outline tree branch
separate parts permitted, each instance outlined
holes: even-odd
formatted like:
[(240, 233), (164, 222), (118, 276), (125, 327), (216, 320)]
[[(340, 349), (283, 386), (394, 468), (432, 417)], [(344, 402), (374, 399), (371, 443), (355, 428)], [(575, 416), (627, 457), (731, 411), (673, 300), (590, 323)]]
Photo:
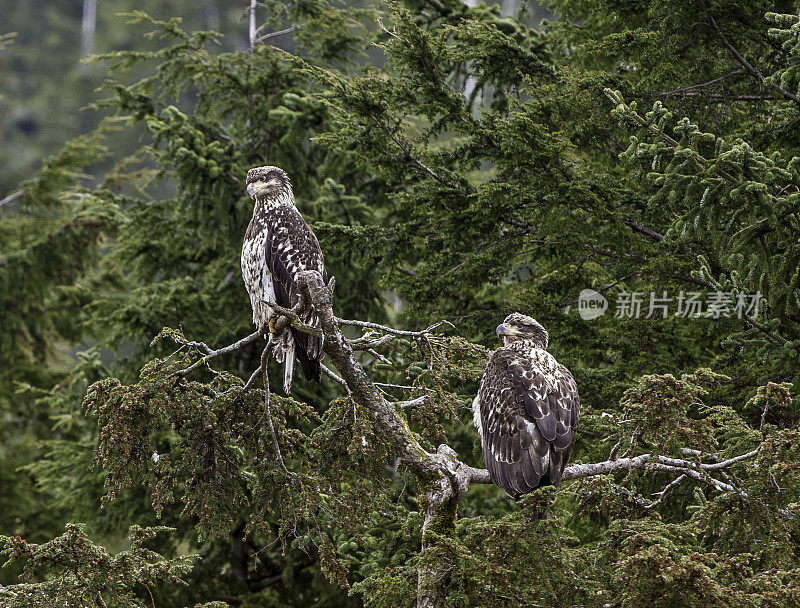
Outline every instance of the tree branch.
[[(780, 86), (772, 82), (768, 82), (762, 74), (745, 59), (727, 39), (717, 24), (714, 18), (710, 13), (708, 15), (711, 26), (717, 34), (722, 44), (731, 54), (738, 63), (743, 66), (746, 72), (757, 80), (760, 84), (765, 85), (776, 91), (785, 99), (794, 102), (800, 109), (800, 99), (794, 94), (784, 89)], [(709, 11), (704, 1), (700, 0), (701, 6), (707, 11)]]
[(369, 115), (376, 123), (390, 138), (400, 149), (406, 157), (410, 161), (438, 182), (452, 189), (457, 189), (456, 185), (438, 174), (413, 155), (409, 146), (403, 144), (400, 140), (391, 130), (388, 125), (384, 124), (374, 113)]
[[(314, 271), (302, 273), (299, 281), (300, 291), (308, 296), (319, 316), (323, 337), (323, 347), (332, 364), (338, 369), (355, 403), (366, 410), (400, 459), (417, 477), (421, 493), (420, 502), (423, 514), (422, 539), (423, 553), (438, 541), (430, 531), (430, 523), (445, 520), (436, 530), (437, 534), (450, 535), (455, 532), (455, 518), (448, 518), (441, 513), (443, 509), (454, 507), (466, 492), (471, 480), (484, 477), (481, 473), (459, 461), (456, 454), (449, 446), (441, 445), (436, 453), (427, 452), (418, 442), (396, 407), (386, 399), (379, 388), (368, 376), (355, 356), (352, 346), (340, 331), (338, 319), (333, 315), (331, 293), (325, 285), (320, 274)], [(440, 564), (432, 567), (421, 567), (418, 571), (417, 608), (437, 608), (444, 603), (443, 580), (448, 570)], [(379, 327), (386, 332), (392, 328)]]
[(237, 350), (250, 343), (258, 339), (264, 333), (260, 330), (258, 330), (230, 345), (214, 350), (209, 347), (204, 342), (190, 341), (183, 342), (184, 346), (194, 347), (206, 353), (203, 357), (185, 369), (174, 372), (166, 377), (169, 378), (176, 376), (185, 376), (206, 363), (211, 359)]
[(394, 335), (401, 336), (418, 337), (422, 337), (431, 333), (443, 324), (453, 325), (447, 321), (440, 321), (420, 331), (399, 330), (386, 326), (371, 322), (356, 320), (347, 320), (336, 317), (335, 320), (340, 325), (344, 325), (361, 327), (378, 330)]
[(286, 34), (294, 32), (298, 28), (294, 26), (282, 30), (263, 35), (256, 38), (256, 42), (263, 42), (267, 40), (281, 36)]
[(345, 387), (349, 391), (349, 390), (345, 381), (331, 370), (323, 364), (320, 364), (321, 370), (325, 374), (339, 384)]
[(661, 234), (653, 230), (630, 218), (626, 218), (622, 220), (624, 224), (628, 226), (635, 231), (648, 237), (657, 242), (660, 242), (664, 240), (664, 236)]
[(662, 471), (677, 472), (712, 486), (721, 491), (733, 492), (747, 499), (747, 495), (730, 484), (715, 479), (706, 472), (720, 470), (756, 456), (759, 451), (759, 447), (749, 452), (717, 463), (705, 464), (659, 455), (645, 454), (634, 457), (619, 458), (598, 463), (574, 464), (566, 467), (562, 476), (562, 481), (615, 473), (615, 472), (649, 468)]
[[(291, 309), (283, 307), (273, 302), (266, 300), (261, 300), (282, 317), (274, 322), (275, 334), (281, 333), (288, 325), (302, 332), (319, 338), (322, 337), (322, 331), (318, 328), (309, 325), (303, 322), (298, 313), (304, 312), (308, 307), (307, 303), (303, 301), (303, 297), (301, 294), (301, 300)], [(281, 323), (283, 318), (288, 320)]]
[(13, 193), (0, 200), (0, 207), (1, 207), (16, 200), (22, 196), (27, 192), (23, 189)]
[(703, 83), (680, 88), (670, 91), (657, 94), (665, 97), (670, 96), (681, 96), (685, 93), (695, 89), (702, 88), (713, 85), (735, 76), (746, 75), (745, 70), (737, 70), (725, 75), (707, 82)]

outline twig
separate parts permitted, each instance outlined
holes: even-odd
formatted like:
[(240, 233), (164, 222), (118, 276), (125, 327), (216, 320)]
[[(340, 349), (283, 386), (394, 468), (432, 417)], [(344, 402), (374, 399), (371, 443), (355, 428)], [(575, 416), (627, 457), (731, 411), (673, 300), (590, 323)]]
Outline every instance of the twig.
[[(242, 395), (248, 391), (252, 386), (256, 379), (262, 371), (261, 365), (252, 373), (252, 374), (246, 383), (242, 388), (239, 395)], [(269, 340), (271, 341), (272, 337), (270, 336)]]
[(376, 19), (377, 23), (382, 31), (383, 31), (390, 36), (394, 38), (399, 40), (399, 37), (395, 33), (388, 30), (384, 25), (381, 20), (382, 19)]
[(258, 330), (230, 345), (214, 350), (202, 342), (187, 341), (185, 345), (201, 349), (207, 353), (203, 357), (185, 369), (176, 371), (169, 375), (166, 379), (176, 376), (185, 376), (206, 363), (211, 359), (237, 350), (259, 338), (262, 334), (261, 330)]
[(20, 190), (0, 200), (0, 207), (12, 202), (17, 199), (24, 195), (27, 192), (24, 190)]
[(686, 468), (682, 466), (661, 464), (662, 463), (653, 463), (649, 466), (656, 470), (674, 472), (680, 472), (696, 480), (709, 485), (720, 491), (725, 491), (738, 494), (743, 498), (747, 499), (747, 494), (732, 485), (720, 481), (712, 477), (704, 475), (697, 471), (691, 468)]
[(654, 508), (664, 500), (669, 491), (673, 489), (679, 485), (682, 481), (686, 479), (686, 474), (681, 474), (661, 490), (661, 491), (655, 494), (659, 496), (658, 499), (644, 506), (644, 509), (649, 510)]
[(423, 403), (431, 396), (426, 394), (411, 400), (404, 401), (400, 402), (396, 402), (393, 404), (397, 407), (404, 408), (414, 407)]
[[(615, 281), (610, 284), (596, 290), (595, 291), (600, 294), (604, 293), (618, 284), (631, 278), (642, 274), (638, 271), (627, 275)], [(568, 303), (562, 305), (561, 307), (572, 306), (579, 302), (579, 299), (576, 299)]]
[(445, 320), (436, 323), (421, 331), (417, 331), (399, 330), (386, 326), (371, 322), (356, 320), (351, 320), (336, 318), (337, 323), (341, 325), (356, 326), (379, 330), (391, 334), (401, 336), (421, 337), (425, 336), (444, 324), (453, 327), (452, 323)]
[(717, 83), (738, 75), (744, 75), (747, 73), (743, 70), (737, 70), (723, 76), (704, 83), (681, 88), (666, 92), (660, 93), (657, 95), (666, 97), (667, 96), (681, 95), (683, 93), (690, 91), (694, 89), (706, 87)]
[(256, 42), (263, 42), (267, 40), (287, 34), (295, 31), (298, 27), (293, 26), (288, 28), (261, 36), (256, 38)]
[(734, 238), (741, 233), (751, 228), (768, 220), (770, 218), (766, 217), (757, 221), (752, 224), (745, 227), (739, 230), (732, 235), (731, 236), (729, 240)]
[(384, 356), (379, 353), (371, 348), (365, 348), (365, 351), (371, 355), (376, 360), (388, 365), (392, 365), (392, 362)]
[(407, 385), (402, 385), (386, 383), (374, 382), (372, 383), (377, 387), (394, 388), (406, 390), (417, 390), (429, 392), (433, 393), (435, 390), (424, 387), (420, 387)]
[(321, 371), (336, 382), (348, 389), (347, 384), (343, 379), (326, 366), (324, 364), (320, 364)]
[(706, 99), (713, 99), (731, 101), (757, 101), (776, 100), (781, 98), (773, 95), (739, 94), (712, 93), (692, 92), (685, 92), (687, 93), (673, 95), (675, 96), (684, 98), (693, 97), (700, 97)]
[(271, 414), (271, 409), (270, 388), (268, 374), (268, 364), (269, 354), (273, 345), (272, 335), (261, 355), (259, 370), (263, 370), (264, 396), (265, 411), (267, 416), (269, 426), (274, 450), (285, 473), (289, 476), (289, 472), (283, 460), (280, 448), (274, 426)]
[(404, 145), (394, 134), (390, 128), (386, 125), (372, 112), (370, 116), (403, 152), (408, 160), (409, 160), (438, 182), (452, 189), (457, 189), (457, 186), (453, 183), (439, 175), (412, 154), (409, 146)]
[(366, 350), (373, 349), (393, 340), (397, 336), (387, 333), (375, 338), (373, 332), (367, 332), (362, 336), (351, 341), (351, 345), (354, 350)]
[[(723, 45), (731, 54), (737, 62), (745, 68), (746, 72), (756, 79), (760, 84), (768, 86), (779, 93), (784, 98), (793, 102), (800, 108), (800, 99), (794, 94), (784, 89), (780, 86), (772, 82), (767, 82), (764, 76), (747, 61), (729, 42), (717, 24), (713, 16), (709, 13), (708, 17), (711, 25), (719, 37)], [(704, 0), (699, 0), (704, 9), (708, 10)]]

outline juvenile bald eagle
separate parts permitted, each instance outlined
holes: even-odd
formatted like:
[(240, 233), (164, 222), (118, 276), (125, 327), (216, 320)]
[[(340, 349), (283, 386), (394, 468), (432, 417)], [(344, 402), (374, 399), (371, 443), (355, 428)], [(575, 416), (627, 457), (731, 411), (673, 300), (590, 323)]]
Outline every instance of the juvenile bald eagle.
[(481, 438), (485, 465), (493, 482), (514, 498), (530, 492), (542, 485), (559, 485), (574, 442), (574, 431), (579, 415), (579, 398), (576, 384), (570, 372), (547, 351), (548, 333), (534, 318), (512, 312), (496, 330), (505, 345), (492, 353), (480, 383), (479, 392), (473, 402), (474, 422)]
[[(246, 191), (255, 201), (254, 213), (246, 232), (241, 255), (241, 264), (244, 281), (250, 296), (254, 323), (259, 328), (274, 332), (274, 322), (277, 316), (265, 301), (289, 308), (299, 301), (298, 277), (303, 271), (317, 270), (327, 285), (328, 279), (320, 246), (314, 233), (295, 207), (295, 200), (288, 176), (282, 169), (272, 166), (251, 168), (246, 175)], [(273, 336), (275, 358), (284, 364), (284, 391), (290, 393), (296, 358), (300, 362), (305, 378), (316, 381), (320, 380), (320, 362), (322, 355), (322, 340), (288, 327), (278, 336)], [(300, 317), (306, 324), (318, 327), (320, 322), (312, 308)]]

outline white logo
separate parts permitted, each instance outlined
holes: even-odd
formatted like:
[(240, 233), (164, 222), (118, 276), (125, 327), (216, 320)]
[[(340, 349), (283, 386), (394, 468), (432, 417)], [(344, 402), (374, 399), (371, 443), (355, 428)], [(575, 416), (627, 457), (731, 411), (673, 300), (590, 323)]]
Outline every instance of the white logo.
[(608, 301), (603, 295), (596, 291), (591, 289), (585, 289), (580, 292), (578, 299), (578, 312), (581, 318), (585, 320), (591, 320), (603, 315), (608, 308)]

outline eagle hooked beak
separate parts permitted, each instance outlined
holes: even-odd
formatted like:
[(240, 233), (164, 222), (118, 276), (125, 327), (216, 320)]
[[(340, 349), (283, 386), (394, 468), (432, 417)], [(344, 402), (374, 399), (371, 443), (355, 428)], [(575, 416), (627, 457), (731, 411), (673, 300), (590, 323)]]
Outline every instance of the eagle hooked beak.
[(518, 333), (516, 330), (509, 326), (504, 324), (500, 324), (496, 329), (496, 335), (501, 336), (512, 336)]
[(246, 190), (247, 194), (253, 199), (255, 195), (257, 190), (256, 189), (255, 184), (252, 183), (247, 185)]

